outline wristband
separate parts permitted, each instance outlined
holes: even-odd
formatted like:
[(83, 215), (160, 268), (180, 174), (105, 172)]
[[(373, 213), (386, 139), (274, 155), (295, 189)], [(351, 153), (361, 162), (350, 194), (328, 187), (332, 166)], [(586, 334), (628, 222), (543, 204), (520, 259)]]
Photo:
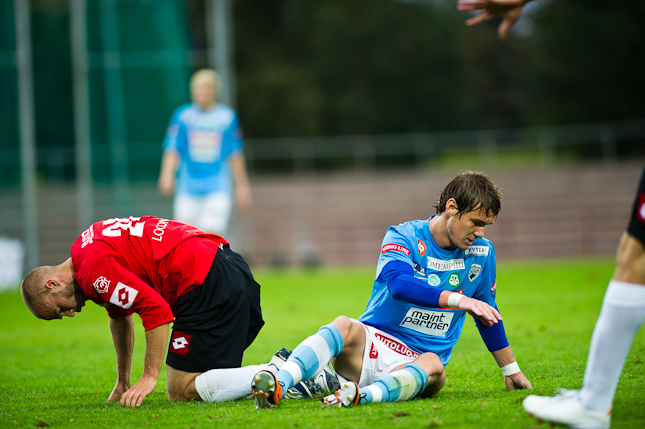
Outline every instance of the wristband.
[(450, 308), (457, 307), (458, 303), (464, 296), (464, 295), (457, 293), (451, 293), (448, 297), (447, 304), (448, 308)]
[(519, 372), (520, 372), (520, 370), (519, 366), (516, 361), (505, 366), (501, 367), (500, 368), (505, 376), (510, 376)]

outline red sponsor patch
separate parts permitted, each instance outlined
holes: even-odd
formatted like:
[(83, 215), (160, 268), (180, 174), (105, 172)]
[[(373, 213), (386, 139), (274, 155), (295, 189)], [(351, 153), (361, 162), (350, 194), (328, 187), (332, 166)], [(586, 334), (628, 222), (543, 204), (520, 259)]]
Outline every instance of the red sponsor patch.
[(183, 356), (187, 355), (191, 338), (191, 335), (182, 333), (178, 331), (174, 331), (171, 340), (170, 351)]
[(397, 251), (403, 253), (407, 255), (410, 255), (410, 251), (408, 249), (401, 245), (391, 243), (393, 244), (387, 244), (382, 247), (382, 252), (380, 253), (385, 253), (389, 251)]
[(386, 337), (377, 332), (375, 332), (374, 336), (390, 349), (404, 356), (415, 358), (419, 357), (419, 353), (409, 349), (406, 345), (398, 341), (388, 337)]
[(369, 357), (371, 359), (377, 359), (378, 357), (378, 352), (374, 344), (375, 343), (372, 343), (370, 348)]
[(645, 193), (641, 193), (639, 196), (639, 200), (637, 206), (637, 210), (636, 217), (639, 222), (644, 223), (645, 223)]
[(491, 287), (491, 294), (495, 292), (496, 288), (496, 279), (495, 281)]
[(419, 239), (417, 244), (418, 248), (418, 253), (419, 251), (420, 256), (424, 256), (426, 251), (426, 245), (423, 241)]

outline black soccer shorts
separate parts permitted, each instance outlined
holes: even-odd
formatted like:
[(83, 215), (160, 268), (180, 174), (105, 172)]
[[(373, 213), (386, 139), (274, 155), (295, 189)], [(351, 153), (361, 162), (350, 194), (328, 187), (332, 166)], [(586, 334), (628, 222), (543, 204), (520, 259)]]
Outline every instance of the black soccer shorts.
[(628, 233), (640, 241), (645, 245), (645, 167), (641, 176), (640, 182), (633, 208), (630, 222), (627, 229)]
[(254, 340), (264, 324), (260, 304), (260, 285), (255, 281), (246, 261), (237, 253), (226, 246), (218, 250), (210, 270), (203, 284), (199, 287), (193, 289), (179, 298), (166, 363), (174, 369), (189, 372), (204, 372), (211, 369), (240, 367), (244, 351)]

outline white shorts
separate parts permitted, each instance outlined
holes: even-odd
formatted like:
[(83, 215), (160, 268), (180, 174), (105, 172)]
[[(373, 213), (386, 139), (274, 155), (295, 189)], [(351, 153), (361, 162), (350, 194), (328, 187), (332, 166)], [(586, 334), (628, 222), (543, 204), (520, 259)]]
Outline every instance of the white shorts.
[(364, 327), (366, 334), (365, 352), (364, 352), (362, 368), (359, 383), (359, 387), (364, 387), (372, 384), (377, 380), (388, 374), (397, 367), (401, 365), (413, 362), (420, 354), (412, 350), (400, 340), (373, 327), (360, 323)]
[(232, 198), (230, 194), (225, 192), (218, 192), (203, 195), (179, 194), (175, 196), (173, 207), (175, 220), (192, 225), (206, 232), (222, 235), (226, 234), (232, 207)]

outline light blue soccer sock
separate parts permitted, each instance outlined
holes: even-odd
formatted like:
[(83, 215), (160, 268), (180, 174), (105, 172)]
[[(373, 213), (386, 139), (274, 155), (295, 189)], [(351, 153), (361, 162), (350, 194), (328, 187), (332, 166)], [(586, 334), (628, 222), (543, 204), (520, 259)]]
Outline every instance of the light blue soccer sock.
[(344, 342), (339, 330), (333, 324), (322, 326), (317, 333), (307, 338), (296, 347), (277, 375), (277, 380), (282, 386), (283, 397), (289, 389), (304, 379), (312, 377), (322, 370), (330, 361), (334, 357), (338, 355), (343, 348)]
[(412, 363), (407, 365), (402, 369), (391, 373), (383, 377), (370, 385), (360, 389), (361, 398), (359, 404), (369, 403), (406, 401), (412, 398), (427, 387), (429, 380), (428, 375), (425, 370), (416, 364)]

